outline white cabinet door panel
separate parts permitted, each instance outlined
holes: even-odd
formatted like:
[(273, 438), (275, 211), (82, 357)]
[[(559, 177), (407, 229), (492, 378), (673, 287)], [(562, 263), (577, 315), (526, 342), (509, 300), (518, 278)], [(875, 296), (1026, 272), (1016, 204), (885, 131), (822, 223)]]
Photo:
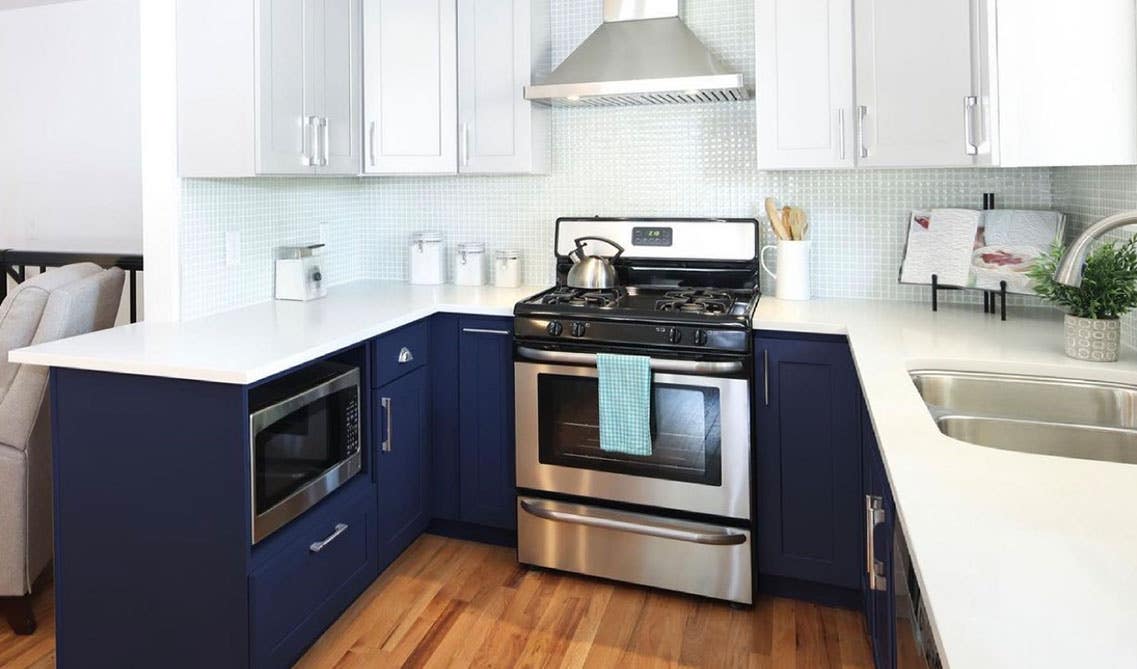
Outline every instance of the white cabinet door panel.
[(968, 166), (976, 162), (966, 149), (966, 99), (974, 94), (971, 65), (973, 57), (971, 3), (964, 0), (856, 0), (854, 6), (856, 62), (856, 89), (860, 136), (858, 140), (859, 166), (875, 167)]
[(369, 173), (453, 173), (457, 171), (456, 70), (456, 0), (364, 0), (364, 42), (365, 118), (368, 132), (365, 171)]
[(847, 168), (854, 166), (853, 85), (853, 41), (852, 0), (758, 0), (756, 10), (758, 151), (760, 169)]
[(306, 119), (315, 112), (314, 88), (310, 75), (312, 48), (308, 28), (311, 0), (260, 0), (260, 56), (258, 108), (259, 138), (257, 145), (257, 172), (261, 174), (300, 174), (314, 171), (308, 159), (314, 149), (311, 145), (312, 136)]
[(317, 0), (322, 9), (323, 22), (319, 33), (321, 37), (319, 81), (322, 101), (320, 116), (327, 120), (325, 136), (326, 148), (322, 147), (323, 157), (328, 163), (317, 169), (318, 173), (337, 174), (358, 174), (361, 170), (361, 66), (361, 0)]

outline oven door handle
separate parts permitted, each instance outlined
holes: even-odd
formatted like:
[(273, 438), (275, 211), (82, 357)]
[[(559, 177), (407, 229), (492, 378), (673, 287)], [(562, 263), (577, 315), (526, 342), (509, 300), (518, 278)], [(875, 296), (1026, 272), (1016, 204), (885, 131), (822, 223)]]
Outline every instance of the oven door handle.
[(726, 531), (716, 532), (699, 532), (675, 527), (643, 522), (639, 519), (633, 520), (628, 515), (615, 512), (603, 512), (593, 509), (590, 516), (553, 509), (533, 500), (522, 499), (519, 504), (523, 510), (531, 515), (546, 520), (633, 533), (655, 537), (707, 545), (731, 546), (745, 543), (747, 539), (745, 534)]
[[(743, 371), (743, 363), (739, 361), (696, 361), (650, 358), (650, 367), (653, 371), (687, 373), (706, 375), (720, 375), (735, 374)], [(531, 360), (589, 366), (596, 366), (596, 355), (588, 353), (553, 351), (544, 350), (521, 346), (516, 350), (521, 357)]]

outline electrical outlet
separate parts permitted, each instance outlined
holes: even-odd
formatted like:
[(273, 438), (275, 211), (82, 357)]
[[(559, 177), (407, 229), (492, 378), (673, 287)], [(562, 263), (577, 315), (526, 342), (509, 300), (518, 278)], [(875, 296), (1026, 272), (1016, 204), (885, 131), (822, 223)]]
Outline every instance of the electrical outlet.
[(230, 267), (235, 267), (240, 265), (241, 249), (241, 239), (240, 232), (236, 230), (230, 230), (225, 233), (225, 266)]

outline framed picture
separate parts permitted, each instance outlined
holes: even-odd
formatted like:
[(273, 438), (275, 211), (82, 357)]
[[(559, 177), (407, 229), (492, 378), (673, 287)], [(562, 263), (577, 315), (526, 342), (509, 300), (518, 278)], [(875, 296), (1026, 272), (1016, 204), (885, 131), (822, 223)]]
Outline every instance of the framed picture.
[(900, 270), (900, 283), (928, 285), (934, 273), (940, 285), (988, 290), (999, 290), (1001, 282), (1006, 282), (1008, 293), (1034, 294), (1033, 284), (1026, 274), (1037, 260), (1054, 242), (1063, 239), (1066, 218), (1061, 212), (1000, 209), (983, 211), (964, 209), (933, 209), (912, 211), (909, 218), (906, 246)]

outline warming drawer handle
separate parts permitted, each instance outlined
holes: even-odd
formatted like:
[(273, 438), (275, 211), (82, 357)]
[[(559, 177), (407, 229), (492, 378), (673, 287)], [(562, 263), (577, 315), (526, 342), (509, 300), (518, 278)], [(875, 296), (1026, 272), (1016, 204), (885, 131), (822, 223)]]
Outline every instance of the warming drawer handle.
[[(653, 371), (674, 372), (719, 375), (737, 373), (743, 371), (743, 363), (739, 361), (721, 361), (711, 362), (650, 358), (650, 367)], [(524, 358), (539, 361), (554, 362), (590, 366), (596, 366), (596, 354), (541, 350), (528, 347), (518, 347), (518, 354)]]
[(310, 545), (310, 552), (315, 553), (321, 552), (324, 548), (335, 540), (348, 529), (348, 525), (344, 523), (340, 523), (335, 526), (333, 533), (323, 540), (321, 541), (315, 542)]
[(553, 509), (536, 502), (528, 500), (521, 500), (520, 504), (523, 510), (532, 515), (546, 520), (633, 533), (662, 538), (700, 544), (730, 546), (745, 543), (747, 539), (745, 534), (728, 532), (712, 533), (696, 532), (670, 527), (625, 520), (615, 517), (607, 517), (600, 515), (582, 515)]

